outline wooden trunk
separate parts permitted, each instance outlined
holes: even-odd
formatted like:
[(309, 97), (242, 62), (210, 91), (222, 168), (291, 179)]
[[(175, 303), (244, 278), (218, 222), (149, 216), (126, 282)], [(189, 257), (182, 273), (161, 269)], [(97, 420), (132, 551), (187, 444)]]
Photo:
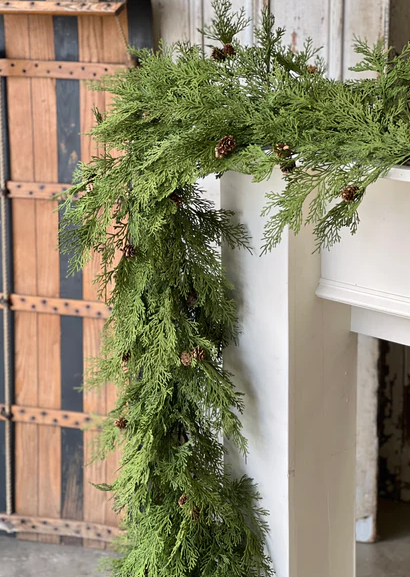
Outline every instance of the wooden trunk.
[[(17, 10), (0, 16), (0, 50), (3, 93), (6, 97), (8, 183), (11, 232), (12, 287), (14, 380), (13, 429), (14, 451), (14, 516), (2, 515), (6, 508), (5, 497), (4, 420), (0, 422), (0, 528), (13, 528), (21, 538), (56, 543), (76, 543), (104, 548), (115, 531), (116, 522), (107, 493), (96, 490), (90, 482), (112, 482), (118, 467), (118, 455), (114, 454), (107, 461), (88, 464), (96, 431), (81, 430), (91, 414), (103, 415), (114, 406), (116, 392), (113, 384), (98, 392), (79, 392), (87, 359), (99, 354), (100, 332), (109, 311), (104, 303), (97, 303), (97, 288), (92, 282), (100, 267), (98, 256), (79, 274), (67, 278), (67, 258), (57, 252), (58, 213), (56, 200), (50, 200), (51, 195), (68, 187), (78, 160), (87, 161), (98, 152), (93, 141), (85, 134), (94, 123), (93, 106), (105, 111), (110, 104), (110, 95), (90, 91), (82, 78), (99, 76), (114, 65), (126, 66), (129, 61), (121, 28), (132, 46), (152, 46), (150, 3), (144, 0), (131, 0), (120, 14), (94, 12), (93, 4), (86, 4), (87, 15), (81, 14), (81, 4), (74, 5), (76, 15), (54, 15), (52, 10), (41, 11), (46, 2), (35, 2), (40, 13), (33, 14)], [(0, 383), (0, 405), (3, 401), (3, 383)]]

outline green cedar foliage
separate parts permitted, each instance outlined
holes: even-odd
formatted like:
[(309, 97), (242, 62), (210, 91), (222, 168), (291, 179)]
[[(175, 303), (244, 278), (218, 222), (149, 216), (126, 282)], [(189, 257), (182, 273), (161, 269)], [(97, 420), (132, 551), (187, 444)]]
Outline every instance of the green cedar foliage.
[[(265, 212), (269, 215), (263, 250), (274, 248), (287, 224), (296, 234), (303, 224), (303, 211), (307, 206), (307, 221), (315, 224), (318, 246), (327, 246), (338, 240), (341, 227), (357, 228), (357, 210), (367, 186), (397, 164), (408, 162), (410, 133), (408, 90), (410, 78), (409, 47), (392, 60), (380, 42), (372, 49), (358, 40), (356, 48), (363, 58), (355, 70), (375, 73), (373, 79), (339, 82), (324, 78), (325, 66), (310, 41), (298, 55), (282, 44), (283, 30), (275, 29), (274, 18), (266, 9), (254, 34), (257, 41), (254, 47), (241, 46), (234, 36), (249, 25), (242, 12), (233, 14), (229, 0), (214, 0), (215, 18), (202, 32), (220, 48), (216, 61), (199, 47), (180, 43), (169, 48), (162, 44), (156, 53), (146, 50), (135, 52), (140, 66), (106, 79), (98, 88), (114, 94), (114, 104), (105, 116), (96, 110), (96, 124), (91, 134), (104, 153), (81, 165), (64, 206), (60, 239), (61, 250), (71, 255), (71, 271), (84, 267), (94, 250), (100, 252), (104, 269), (96, 280), (102, 297), (114, 285), (107, 302), (113, 310), (104, 330), (103, 348), (88, 377), (88, 386), (98, 387), (111, 380), (118, 386), (118, 402), (105, 423), (96, 455), (99, 459), (119, 445), (123, 454), (118, 479), (98, 488), (112, 492), (115, 511), (123, 512), (126, 532), (119, 545), (123, 555), (111, 562), (114, 577), (258, 577), (272, 574), (271, 563), (265, 552), (266, 512), (259, 506), (257, 489), (249, 478), (234, 479), (224, 461), (226, 451), (220, 438), (228, 436), (241, 453), (247, 453), (239, 418), (244, 402), (221, 363), (223, 350), (238, 334), (236, 307), (221, 261), (219, 248), (223, 242), (233, 249), (249, 249), (247, 232), (228, 211), (218, 210), (204, 198), (197, 181), (211, 173), (221, 176), (227, 169), (252, 174), (257, 181), (267, 179), (276, 166), (283, 168), (286, 188), (283, 194), (268, 193)], [(234, 137), (236, 149), (217, 159), (214, 151), (222, 137)], [(197, 349), (206, 353), (187, 366), (181, 362), (181, 354)], [(340, 199), (341, 191), (348, 186), (358, 188), (351, 203)], [(127, 425), (121, 432), (113, 421), (123, 417)], [(278, 145), (288, 147), (286, 155), (278, 153)], [(233, 45), (224, 53), (224, 44)]]

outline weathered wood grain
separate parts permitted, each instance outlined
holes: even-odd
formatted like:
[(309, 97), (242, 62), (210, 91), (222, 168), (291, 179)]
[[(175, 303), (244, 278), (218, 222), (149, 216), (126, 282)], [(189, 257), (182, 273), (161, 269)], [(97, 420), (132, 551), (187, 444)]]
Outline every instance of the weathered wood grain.
[(3, 530), (9, 533), (13, 533), (23, 531), (27, 531), (49, 535), (53, 535), (57, 534), (63, 536), (92, 538), (95, 540), (109, 543), (116, 537), (122, 533), (118, 528), (109, 526), (75, 521), (59, 520), (54, 518), (34, 517), (19, 515), (6, 515), (0, 514), (0, 531)]
[[(58, 157), (55, 79), (48, 78), (31, 78), (33, 134), (34, 181), (58, 182), (57, 161)], [(37, 287), (37, 295), (52, 297), (59, 297), (59, 257), (56, 249), (58, 229), (58, 215), (54, 212), (58, 203), (41, 200), (37, 200), (35, 204)], [(59, 409), (61, 400), (60, 365), (60, 318), (53, 315), (42, 315), (37, 317), (38, 345), (38, 407)], [(47, 426), (38, 426), (39, 452), (38, 515), (58, 518), (61, 505), (61, 431), (57, 429), (50, 430)], [(35, 15), (29, 17), (30, 58), (54, 61), (54, 33), (52, 16), (46, 15), (39, 16)], [(54, 535), (39, 535), (38, 541), (59, 543), (59, 537)]]
[[(106, 306), (103, 302), (88, 301), (71, 299), (65, 299), (17, 294), (12, 294), (10, 297), (10, 304), (11, 310), (45, 314), (48, 315), (60, 315), (80, 317), (104, 319), (108, 318), (112, 309)], [(3, 304), (0, 304), (0, 308), (2, 308)]]
[(37, 78), (62, 79), (97, 80), (106, 75), (113, 74), (124, 69), (124, 65), (118, 65), (98, 62), (90, 64), (83, 62), (74, 62), (50, 61), (35, 59), (0, 59), (0, 76), (11, 77)]
[[(107, 478), (107, 465), (106, 461), (92, 461), (94, 444), (98, 441), (97, 437), (99, 433), (88, 431), (84, 431), (84, 438), (84, 521), (106, 524), (106, 512), (109, 506), (108, 501), (110, 496), (108, 493), (95, 490), (91, 483), (100, 482), (106, 482)], [(87, 371), (90, 359), (99, 355), (100, 351), (100, 335), (103, 325), (101, 321), (90, 319), (84, 319), (83, 323), (84, 337), (83, 335), (84, 353), (84, 370)], [(104, 389), (93, 389), (84, 391), (84, 411), (90, 413), (94, 413), (102, 415), (106, 414), (107, 409), (106, 398), (106, 390)], [(84, 547), (103, 547), (97, 542), (85, 540)]]
[[(11, 179), (34, 181), (33, 128), (31, 102), (31, 83), (29, 79), (11, 78), (7, 86)], [(16, 511), (23, 514), (38, 515), (38, 429), (36, 425), (26, 424), (15, 424), (15, 501)], [(24, 201), (15, 200), (13, 204), (14, 287), (29, 294), (37, 294), (37, 262), (35, 232), (35, 208), (34, 201), (20, 205)], [(38, 340), (36, 316), (18, 312), (15, 316), (15, 337), (17, 345), (15, 349), (15, 402), (38, 406), (38, 376), (37, 353)], [(30, 56), (28, 16), (5, 16), (6, 57), (19, 58), (26, 58)], [(24, 534), (20, 536), (37, 541), (36, 535)]]
[(5, 14), (54, 15), (81, 15), (110, 16), (118, 14), (122, 11), (125, 6), (126, 2), (74, 2), (60, 1), (56, 2), (50, 1), (45, 2), (32, 0), (20, 0), (14, 1), (8, 0), (0, 2), (0, 13)]
[(52, 200), (54, 196), (66, 192), (70, 187), (69, 183), (32, 182), (16, 181), (7, 181), (6, 185), (8, 192), (8, 197), (12, 199), (21, 198), (29, 199)]
[[(48, 409), (36, 407), (17, 405), (12, 405), (11, 410), (13, 422), (17, 422), (46, 425), (53, 427), (62, 427), (78, 429), (86, 428), (91, 430), (100, 428), (103, 420), (93, 415), (81, 412), (69, 411), (58, 409)], [(4, 421), (5, 417), (2, 415), (2, 411), (5, 407), (4, 403), (0, 403), (0, 421)]]

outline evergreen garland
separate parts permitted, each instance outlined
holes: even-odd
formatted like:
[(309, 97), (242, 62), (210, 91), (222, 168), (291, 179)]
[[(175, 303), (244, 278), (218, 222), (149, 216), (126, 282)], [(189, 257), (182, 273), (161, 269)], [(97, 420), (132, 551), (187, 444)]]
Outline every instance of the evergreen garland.
[(238, 336), (236, 308), (218, 250), (223, 240), (233, 249), (249, 249), (249, 239), (243, 225), (233, 223), (232, 214), (204, 199), (198, 181), (207, 175), (233, 170), (253, 175), (257, 181), (269, 178), (275, 166), (280, 166), (287, 187), (282, 194), (268, 193), (265, 214), (271, 214), (265, 231), (264, 252), (275, 247), (286, 225), (297, 233), (303, 224), (302, 209), (309, 202), (307, 221), (314, 223), (319, 248), (338, 241), (341, 227), (348, 226), (354, 233), (358, 222), (357, 210), (367, 187), (396, 164), (408, 163), (410, 134), (408, 86), (410, 79), (410, 46), (392, 59), (380, 41), (373, 49), (358, 41), (355, 48), (364, 58), (354, 70), (376, 72), (372, 79), (341, 82), (325, 79), (325, 65), (309, 41), (298, 55), (282, 44), (283, 29), (275, 29), (273, 16), (264, 9), (260, 26), (255, 29), (256, 47), (241, 46), (234, 36), (249, 25), (243, 12), (233, 13), (229, 0), (214, 0), (215, 20), (202, 31), (213, 43), (209, 55), (198, 47), (182, 43), (169, 47), (161, 45), (157, 53), (146, 50), (135, 52), (139, 66), (110, 78), (95, 89), (110, 91), (116, 97), (112, 109), (104, 116), (96, 110), (97, 123), (91, 134), (103, 146), (104, 154), (81, 166), (63, 208), (60, 249), (71, 255), (71, 271), (82, 268), (94, 251), (100, 251), (104, 269), (97, 279), (102, 296), (114, 285), (108, 301), (113, 310), (104, 330), (103, 348), (88, 379), (90, 387), (114, 381), (118, 388), (118, 403), (105, 422), (99, 449), (99, 458), (119, 445), (123, 454), (119, 477), (111, 484), (98, 487), (113, 493), (115, 511), (124, 511), (126, 533), (119, 544), (123, 555), (111, 561), (114, 576), (195, 577), (261, 576), (272, 574), (271, 563), (265, 552), (266, 512), (258, 506), (258, 491), (250, 478), (235, 479), (225, 463), (222, 436), (228, 436), (241, 453), (247, 453), (238, 415), (243, 409), (243, 401), (222, 364), (222, 350)]

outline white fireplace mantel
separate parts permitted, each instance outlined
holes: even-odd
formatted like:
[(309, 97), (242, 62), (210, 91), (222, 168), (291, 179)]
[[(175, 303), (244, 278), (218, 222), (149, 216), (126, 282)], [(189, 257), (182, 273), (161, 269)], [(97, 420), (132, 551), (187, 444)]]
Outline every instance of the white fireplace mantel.
[(351, 331), (404, 344), (410, 345), (410, 265), (408, 251), (410, 244), (410, 167), (392, 169), (387, 177), (370, 186), (359, 209), (360, 223), (356, 234), (352, 235), (347, 231), (343, 232), (341, 242), (330, 250), (323, 251), (321, 257), (321, 277), (316, 294), (322, 298), (351, 305)]
[(268, 547), (278, 577), (355, 577), (356, 417), (357, 359), (357, 332), (410, 345), (410, 268), (406, 251), (410, 244), (410, 168), (394, 169), (369, 188), (359, 212), (361, 220), (356, 236), (344, 233), (341, 243), (320, 255), (314, 252), (315, 244), (311, 227), (303, 227), (297, 237), (285, 229), (281, 244), (267, 255), (259, 257), (264, 223), (261, 213), (267, 191), (282, 192), (284, 187), (280, 171), (276, 169), (269, 182), (253, 183), (251, 177), (233, 173), (226, 174), (221, 180), (221, 202), (223, 207), (235, 211), (237, 218), (247, 226), (253, 239), (254, 253), (226, 248), (222, 251), (223, 262), (234, 285), (242, 330), (238, 345), (229, 348), (224, 357), (224, 366), (233, 373), (235, 385), (245, 393), (244, 432), (250, 442), (247, 461), (231, 451), (232, 465), (237, 474), (247, 474), (258, 483), (265, 507), (270, 511)]

